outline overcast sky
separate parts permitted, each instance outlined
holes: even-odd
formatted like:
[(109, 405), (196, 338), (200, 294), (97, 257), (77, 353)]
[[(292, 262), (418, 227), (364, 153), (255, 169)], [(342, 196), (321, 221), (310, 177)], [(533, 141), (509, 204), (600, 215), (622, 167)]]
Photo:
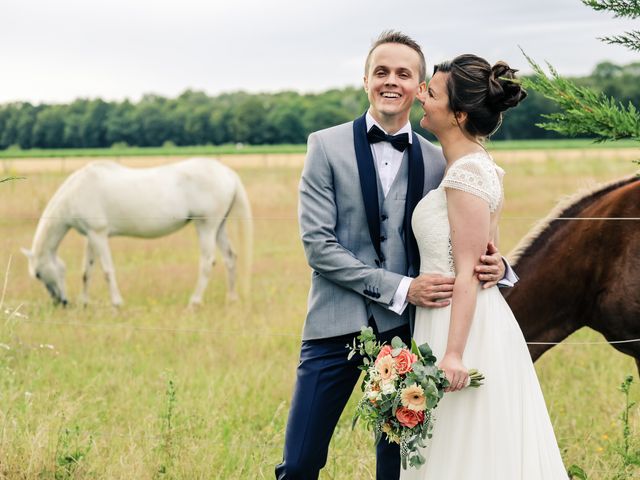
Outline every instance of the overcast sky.
[(189, 88), (215, 94), (232, 91), (269, 92), (289, 89), (308, 92), (361, 84), (364, 58), (372, 41), (383, 29), (398, 29), (414, 37), (423, 47), (430, 71), (433, 64), (461, 53), (477, 53), (492, 62), (501, 59), (524, 71), (529, 71), (518, 45), (537, 61), (549, 60), (563, 75), (588, 74), (600, 60), (628, 63), (640, 57), (622, 47), (603, 44), (594, 37), (640, 28), (640, 21), (616, 19), (606, 12), (594, 12), (577, 0), (422, 0), (370, 1), (352, 0), (25, 0), (0, 0), (0, 103), (19, 100), (35, 102), (66, 102), (79, 97), (137, 101), (145, 92), (174, 97)]

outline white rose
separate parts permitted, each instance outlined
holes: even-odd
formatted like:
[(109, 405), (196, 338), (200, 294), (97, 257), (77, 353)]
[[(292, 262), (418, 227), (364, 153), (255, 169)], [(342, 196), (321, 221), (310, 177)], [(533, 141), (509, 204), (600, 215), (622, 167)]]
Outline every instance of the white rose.
[(392, 381), (388, 382), (383, 382), (381, 385), (381, 389), (382, 393), (387, 394), (391, 394), (395, 392), (396, 390), (394, 383)]

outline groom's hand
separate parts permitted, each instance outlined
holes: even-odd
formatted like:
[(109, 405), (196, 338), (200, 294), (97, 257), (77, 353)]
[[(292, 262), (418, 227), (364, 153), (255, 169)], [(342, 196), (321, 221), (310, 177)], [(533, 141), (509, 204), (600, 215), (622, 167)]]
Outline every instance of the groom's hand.
[(421, 307), (443, 307), (449, 305), (452, 295), (455, 278), (451, 277), (447, 277), (435, 274), (423, 274), (413, 279), (409, 287), (407, 295), (407, 301), (412, 304)]
[(475, 271), (479, 280), (484, 283), (483, 286), (484, 289), (495, 286), (504, 276), (505, 270), (505, 266), (500, 253), (492, 242), (490, 242), (487, 247), (486, 254), (480, 257), (480, 264), (475, 267)]

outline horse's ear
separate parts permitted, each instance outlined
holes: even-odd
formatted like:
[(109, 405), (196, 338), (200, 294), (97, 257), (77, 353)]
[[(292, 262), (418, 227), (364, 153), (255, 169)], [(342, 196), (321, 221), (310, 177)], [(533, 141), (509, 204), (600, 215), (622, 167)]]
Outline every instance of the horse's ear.
[(26, 257), (30, 259), (33, 258), (34, 255), (33, 254), (30, 250), (21, 247), (20, 250)]

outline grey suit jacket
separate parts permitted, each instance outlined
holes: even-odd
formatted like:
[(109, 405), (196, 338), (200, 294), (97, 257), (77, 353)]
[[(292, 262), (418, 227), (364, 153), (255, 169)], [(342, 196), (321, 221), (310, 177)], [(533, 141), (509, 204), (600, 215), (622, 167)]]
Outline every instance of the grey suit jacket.
[[(382, 322), (374, 312), (379, 331), (385, 331), (409, 322), (407, 312), (401, 316), (387, 310), (403, 276), (408, 276), (406, 262), (388, 262), (402, 267), (377, 267), (378, 256), (370, 237), (355, 151), (353, 121), (309, 135), (307, 153), (299, 187), (299, 223), (303, 245), (308, 262), (313, 270), (308, 300), (308, 309), (303, 331), (303, 340), (326, 338), (357, 332), (367, 324), (372, 311), (384, 312)], [(442, 179), (446, 163), (440, 149), (418, 135), (424, 163), (424, 195), (438, 186)], [(404, 211), (404, 199), (400, 196), (394, 207)]]

